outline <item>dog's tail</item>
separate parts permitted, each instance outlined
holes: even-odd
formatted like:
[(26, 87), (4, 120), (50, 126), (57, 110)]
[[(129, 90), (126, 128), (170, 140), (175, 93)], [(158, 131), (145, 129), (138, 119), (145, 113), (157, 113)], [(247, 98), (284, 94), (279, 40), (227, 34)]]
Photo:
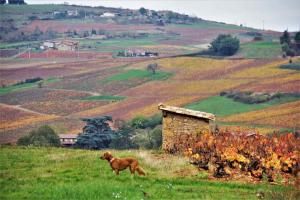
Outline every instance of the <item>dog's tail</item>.
[(141, 175), (145, 176), (146, 174), (144, 170), (140, 167), (137, 167), (136, 169), (139, 175)]

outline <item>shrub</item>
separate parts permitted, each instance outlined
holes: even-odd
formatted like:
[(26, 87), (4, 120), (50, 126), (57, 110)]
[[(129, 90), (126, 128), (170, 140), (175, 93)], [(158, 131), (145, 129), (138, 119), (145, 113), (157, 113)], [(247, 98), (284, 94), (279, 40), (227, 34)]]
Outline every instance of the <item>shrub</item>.
[(287, 69), (300, 70), (300, 62), (296, 62), (296, 63), (285, 64), (280, 66), (280, 68), (285, 69)]
[(138, 148), (138, 146), (132, 141), (133, 133), (134, 135), (134, 130), (128, 123), (124, 123), (119, 129), (116, 133), (116, 135), (112, 140), (110, 144), (111, 149), (112, 148), (119, 149), (125, 149)]
[(161, 126), (158, 126), (150, 132), (150, 138), (152, 146), (150, 147), (153, 149), (157, 149), (161, 148), (162, 144), (162, 130)]
[(8, 3), (11, 4), (26, 4), (24, 0), (8, 0)]
[(147, 119), (147, 122), (145, 124), (145, 128), (150, 128), (152, 129), (156, 127), (157, 126), (162, 124), (162, 116), (161, 114), (157, 114)]
[(220, 34), (216, 39), (211, 42), (211, 49), (214, 53), (219, 55), (230, 56), (235, 54), (238, 50), (240, 46), (240, 42), (236, 37), (232, 37), (231, 35)]
[(162, 141), (162, 130), (161, 132), (162, 116), (158, 114), (151, 117), (147, 118), (143, 116), (138, 116), (134, 118), (129, 122), (116, 122), (116, 124), (119, 124), (119, 129), (116, 133), (115, 137), (112, 141), (110, 145), (111, 148), (122, 149), (138, 148), (149, 149), (156, 149), (160, 148)]
[(30, 16), (29, 15), (28, 20), (32, 20), (30, 21), (35, 20), (39, 18), (35, 15), (31, 15), (33, 16)]
[(50, 126), (46, 125), (42, 126), (36, 130), (31, 131), (28, 135), (21, 137), (17, 142), (18, 145), (24, 145), (43, 146), (60, 146), (60, 140), (58, 136), (55, 132)]
[(146, 15), (147, 14), (147, 10), (145, 8), (141, 7), (139, 10), (140, 14), (142, 15)]
[(287, 30), (284, 31), (282, 36), (280, 36), (280, 43), (283, 44), (285, 43), (289, 45), (291, 43), (291, 39), (289, 34)]
[(142, 129), (146, 128), (146, 124), (148, 123), (148, 119), (146, 117), (142, 116), (137, 116), (133, 118), (130, 123), (131, 126), (136, 129)]
[(248, 91), (242, 91), (244, 92), (236, 91), (224, 91), (220, 93), (220, 96), (225, 96), (225, 97), (233, 99), (235, 101), (236, 101), (248, 104), (255, 104), (267, 102), (277, 98), (288, 97), (293, 97), (297, 98), (299, 97), (299, 93), (260, 93)]
[(254, 133), (242, 132), (234, 132), (229, 130), (227, 131), (222, 131), (217, 134), (207, 133), (200, 134), (191, 148), (186, 147), (186, 151), (185, 154), (189, 156), (192, 163), (196, 165), (200, 168), (207, 169), (216, 177), (221, 177), (234, 176), (238, 170), (241, 174), (248, 175), (261, 180), (265, 176), (267, 176), (268, 180), (272, 181), (280, 174), (287, 179), (297, 176), (299, 163), (298, 148), (300, 144), (300, 138), (291, 133), (280, 135), (275, 135), (267, 136)]
[(38, 77), (34, 78), (25, 79), (25, 81), (21, 81), (13, 85), (21, 85), (27, 83), (33, 83), (43, 80), (42, 78)]
[(148, 129), (150, 128), (144, 129), (139, 129), (135, 130), (135, 133), (132, 139), (132, 141), (138, 148), (147, 149), (158, 149), (161, 147), (162, 143), (162, 133), (161, 126), (158, 126), (153, 129)]

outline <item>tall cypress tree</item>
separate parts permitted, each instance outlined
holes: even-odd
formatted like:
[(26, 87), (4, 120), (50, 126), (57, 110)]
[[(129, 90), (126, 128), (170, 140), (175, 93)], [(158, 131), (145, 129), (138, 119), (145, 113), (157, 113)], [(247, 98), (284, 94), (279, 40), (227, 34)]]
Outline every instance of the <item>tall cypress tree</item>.
[(280, 43), (282, 44), (286, 43), (286, 44), (290, 45), (291, 41), (291, 40), (290, 36), (287, 30), (285, 30), (283, 34), (280, 38)]

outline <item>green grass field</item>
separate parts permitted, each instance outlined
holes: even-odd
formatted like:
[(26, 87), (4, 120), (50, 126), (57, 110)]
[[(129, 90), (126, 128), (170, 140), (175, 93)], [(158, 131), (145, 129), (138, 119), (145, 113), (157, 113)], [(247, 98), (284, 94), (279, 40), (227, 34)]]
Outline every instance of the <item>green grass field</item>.
[(189, 28), (206, 29), (218, 29), (241, 30), (253, 30), (253, 28), (243, 27), (231, 24), (220, 23), (211, 21), (205, 21), (201, 22), (192, 24), (184, 24), (168, 25), (171, 27)]
[(133, 69), (132, 70), (126, 71), (122, 73), (111, 76), (105, 79), (104, 82), (120, 81), (124, 81), (137, 78), (145, 78), (151, 80), (163, 80), (169, 78), (172, 74), (168, 72), (158, 71), (154, 74), (150, 71)]
[(112, 39), (102, 40), (90, 39), (78, 40), (80, 43), (80, 45), (90, 45), (90, 46), (95, 48), (108, 47), (112, 47), (125, 48), (133, 46), (150, 45), (154, 45), (158, 44), (155, 40), (155, 38), (142, 38), (136, 39), (126, 38), (123, 38), (119, 39)]
[(1, 199), (52, 199), (106, 199), (138, 200), (145, 199), (186, 199), (248, 199), (246, 200), (257, 199), (256, 192), (262, 192), (266, 195), (264, 199), (273, 199), (274, 195), (286, 200), (290, 195), (295, 195), (296, 191), (291, 187), (275, 185), (271, 185), (267, 183), (255, 184), (245, 183), (241, 182), (217, 181), (207, 179), (207, 174), (203, 172), (199, 172), (183, 158), (171, 155), (165, 156), (159, 152), (147, 151), (111, 151), (118, 157), (131, 156), (139, 159), (141, 165), (147, 173), (147, 177), (131, 176), (128, 170), (122, 171), (118, 177), (113, 173), (107, 161), (100, 160), (99, 156), (102, 151), (94, 151), (53, 148), (13, 147), (0, 147), (0, 157), (1, 161), (0, 168), (1, 173), (0, 185), (1, 189), (0, 196)]
[(90, 96), (83, 99), (83, 100), (94, 101), (119, 101), (124, 99), (127, 97), (121, 96), (115, 96), (105, 95), (101, 95), (99, 96)]
[(290, 64), (281, 65), (280, 68), (285, 69), (290, 69), (298, 71), (300, 71), (300, 61), (296, 61), (298, 62), (288, 63)]
[(270, 42), (262, 41), (260, 42), (252, 42), (241, 44), (241, 46), (239, 52), (246, 58), (273, 58), (280, 57), (282, 54), (282, 52), (280, 44), (277, 42)]
[(201, 101), (187, 105), (186, 108), (212, 113), (218, 116), (223, 116), (235, 114), (252, 111), (261, 109), (274, 105), (290, 102), (294, 101), (299, 99), (299, 97), (285, 97), (278, 99), (274, 99), (268, 102), (256, 104), (247, 104), (235, 101), (232, 99), (222, 96), (213, 96)]
[(25, 41), (21, 42), (17, 42), (5, 43), (0, 43), (0, 49), (18, 48), (27, 48), (29, 46), (35, 45), (41, 42), (39, 41)]
[[(24, 89), (28, 89), (30, 88), (37, 87), (38, 83), (36, 82), (34, 83), (26, 83), (18, 85), (14, 85), (8, 86), (4, 88), (0, 88), (0, 95), (5, 94), (16, 91)], [(60, 80), (59, 78), (49, 78), (43, 81), (43, 85), (47, 85), (47, 84), (56, 82)]]

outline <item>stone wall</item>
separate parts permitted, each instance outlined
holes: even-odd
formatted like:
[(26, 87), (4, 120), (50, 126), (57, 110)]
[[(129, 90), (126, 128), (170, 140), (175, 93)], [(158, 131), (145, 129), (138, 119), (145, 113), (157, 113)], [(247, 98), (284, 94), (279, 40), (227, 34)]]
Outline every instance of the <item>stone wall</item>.
[(172, 153), (183, 152), (188, 147), (195, 143), (197, 139), (197, 135), (201, 134), (202, 132), (210, 130), (209, 125), (209, 119), (203, 119), (185, 115), (164, 111), (163, 116), (163, 129), (162, 127), (163, 135), (163, 142), (162, 146), (163, 150), (168, 151), (166, 152)]

